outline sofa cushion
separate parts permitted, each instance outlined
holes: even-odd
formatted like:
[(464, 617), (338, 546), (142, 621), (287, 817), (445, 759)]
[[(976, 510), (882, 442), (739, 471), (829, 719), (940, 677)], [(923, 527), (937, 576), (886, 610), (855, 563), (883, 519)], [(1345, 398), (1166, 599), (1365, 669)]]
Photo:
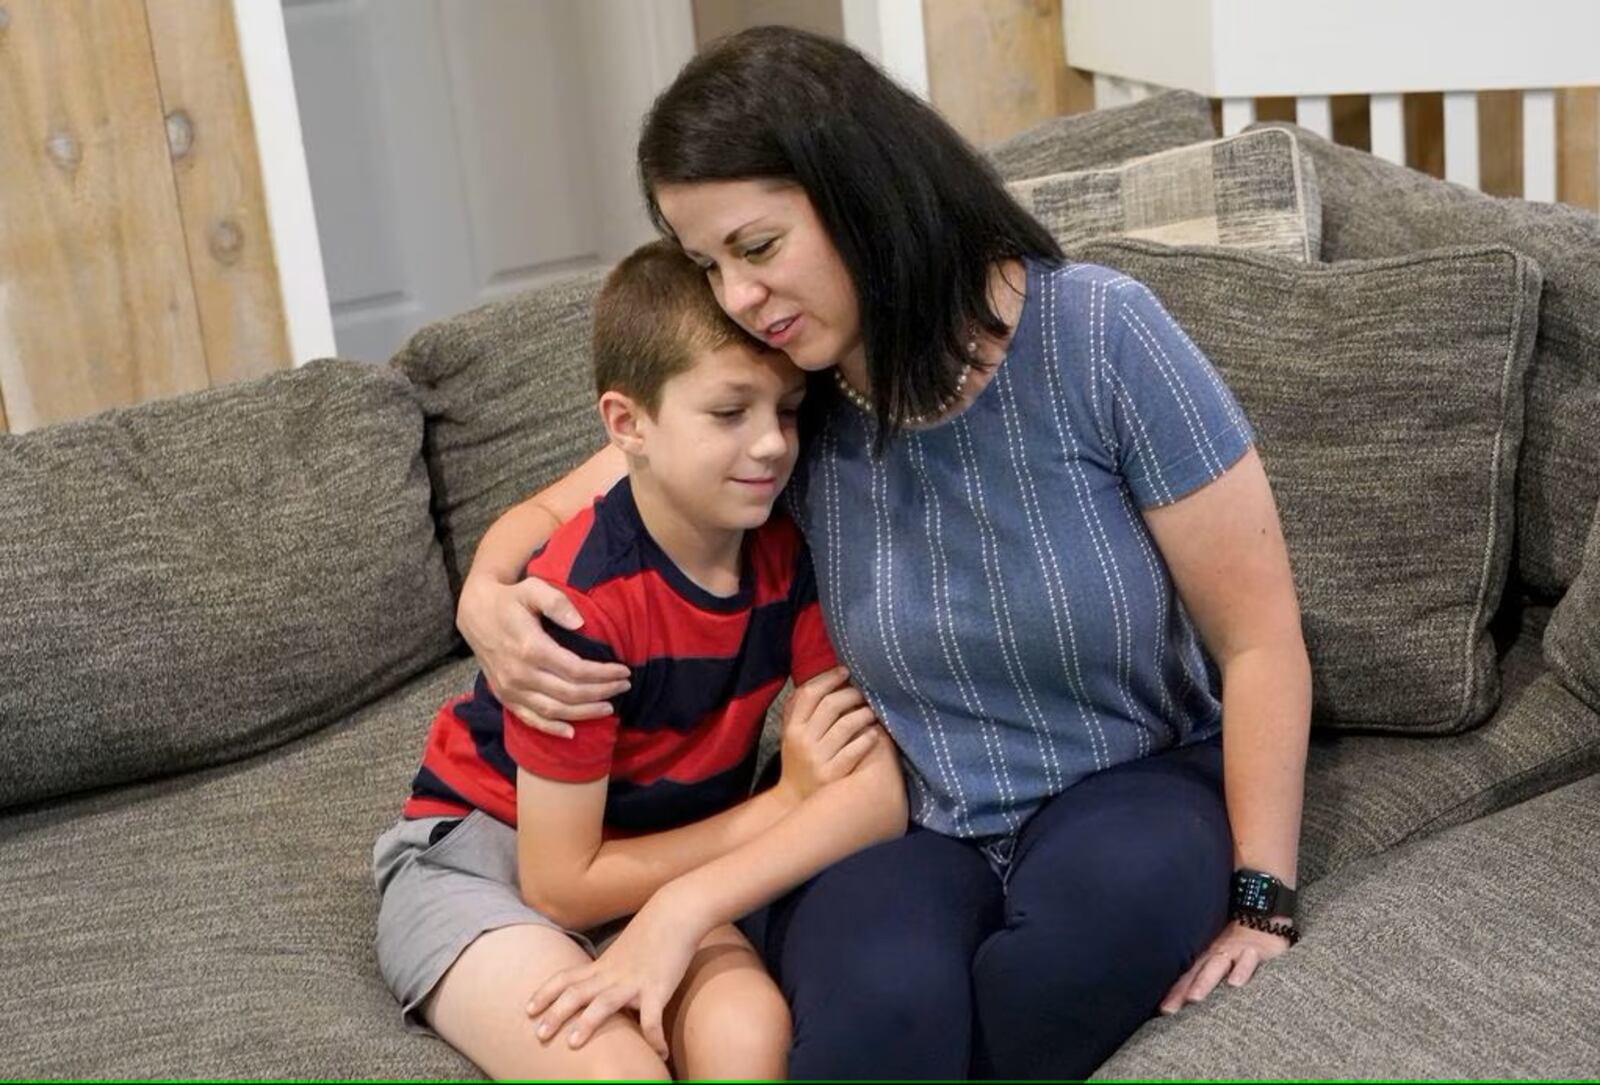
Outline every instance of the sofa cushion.
[(1600, 498), (1600, 443), (1595, 437), (1600, 411), (1600, 215), (1571, 206), (1492, 198), (1323, 139), (1296, 127), (1303, 148), (1316, 160), (1323, 205), (1323, 258), (1329, 262), (1397, 255), (1449, 245), (1498, 243), (1512, 246), (1538, 262), (1545, 278), (1536, 351), (1527, 379), (1525, 437), (1517, 483), (1517, 576), (1530, 588), (1552, 602), (1577, 576), (1587, 533)]
[(1216, 138), (1209, 100), (1190, 91), (1166, 91), (1129, 105), (1051, 118), (987, 149), (986, 154), (1005, 181), (1105, 166), (1187, 144)]
[(1512, 532), (1511, 488), (1521, 434), (1521, 379), (1533, 341), (1540, 277), (1532, 262), (1503, 246), (1450, 250), (1384, 261), (1309, 266), (1247, 253), (1114, 240), (1075, 249), (1075, 257), (1116, 267), (1147, 284), (1217, 366), (1255, 427), (1288, 542), (1312, 665), (1315, 720), (1322, 725), (1422, 732), (1454, 732), (1483, 721), (1499, 696), (1493, 643), (1488, 630), (1509, 566)]
[(0, 616), (0, 806), (211, 764), (257, 752), (336, 719), (443, 657), (455, 644), (450, 595), (428, 508), (428, 485), (421, 458), (422, 416), (409, 387), (390, 372), (359, 363), (328, 360), (256, 381), (125, 409), (20, 436), (0, 437), (0, 596), (10, 600)]
[(1302, 261), (1316, 260), (1320, 251), (1320, 213), (1313, 166), (1298, 150), (1296, 137), (1284, 130), (1264, 130), (1158, 152), (1108, 169), (1068, 172), (1010, 182), (1008, 189), (1065, 247), (1099, 237), (1126, 236), (1170, 244), (1205, 244), (1258, 251)]
[(443, 665), (352, 716), (246, 762), (76, 798), (7, 817), (0, 826), (0, 898), (5, 901), (8, 936), (0, 939), (0, 975), (28, 998), (12, 1000), (3, 1041), (5, 1074), (23, 1077), (168, 1078), (455, 1079), (477, 1076), (472, 1065), (441, 1041), (404, 1032), (398, 1005), (379, 977), (373, 950), (377, 903), (370, 863), (373, 840), (399, 813), (433, 713), (446, 697), (470, 688), (475, 666), (468, 660)]
[(596, 408), (590, 354), (593, 303), (605, 274), (598, 271), (573, 277), (427, 325), (406, 344), (391, 363), (415, 384), (428, 422), (424, 448), (433, 494), (433, 508), (452, 584), (458, 590), (481, 536), (502, 511), (554, 481), (599, 449), (605, 439)]
[(1511, 809), (1380, 855), (1309, 888), (1302, 899), (1305, 941), (1266, 966), (1243, 989), (1220, 988), (1208, 1001), (1146, 1024), (1095, 1076), (1114, 1079), (1419, 1079), (1590, 1078), (1600, 1064), (1600, 1033), (1593, 1020), (1600, 993), (1600, 862), (1600, 776), (1592, 776)]
[(1501, 661), (1502, 695), (1498, 710), (1485, 724), (1458, 736), (1343, 733), (1326, 729), (1314, 730), (1308, 758), (1301, 841), (1300, 879), (1303, 885), (1400, 843), (1478, 818), (1600, 769), (1600, 714), (1573, 696), (1543, 663), (1539, 647), (1549, 608), (1534, 608), (1520, 614), (1511, 606), (1495, 620), (1515, 639)]
[(1581, 571), (1555, 610), (1544, 644), (1546, 657), (1552, 669), (1570, 690), (1596, 711), (1600, 711), (1600, 508), (1589, 533)]

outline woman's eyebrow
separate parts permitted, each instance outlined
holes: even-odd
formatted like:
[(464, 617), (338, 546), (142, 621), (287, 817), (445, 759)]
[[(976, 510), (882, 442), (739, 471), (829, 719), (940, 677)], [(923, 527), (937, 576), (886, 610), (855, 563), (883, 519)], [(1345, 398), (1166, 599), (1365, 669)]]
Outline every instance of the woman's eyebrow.
[(723, 240), (723, 244), (729, 246), (733, 245), (740, 235), (745, 231), (761, 223), (763, 219), (759, 218), (749, 221), (729, 232)]

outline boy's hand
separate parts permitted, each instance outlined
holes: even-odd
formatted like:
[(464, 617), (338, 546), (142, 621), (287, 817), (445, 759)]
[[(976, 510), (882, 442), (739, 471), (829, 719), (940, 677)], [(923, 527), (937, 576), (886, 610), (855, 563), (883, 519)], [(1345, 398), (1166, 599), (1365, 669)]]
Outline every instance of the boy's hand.
[(706, 932), (705, 924), (667, 891), (657, 891), (599, 958), (587, 965), (562, 971), (551, 977), (534, 994), (526, 1009), (541, 1041), (549, 1041), (577, 1014), (566, 1035), (567, 1046), (578, 1049), (611, 1016), (627, 1008), (637, 1012), (643, 1037), (664, 1061), (670, 1056), (663, 1019), (666, 1006), (678, 988)]
[(825, 785), (848, 775), (860, 764), (874, 743), (884, 736), (861, 692), (848, 683), (848, 670), (841, 666), (823, 672), (795, 689), (785, 707), (782, 730), (780, 787), (786, 788), (798, 802)]

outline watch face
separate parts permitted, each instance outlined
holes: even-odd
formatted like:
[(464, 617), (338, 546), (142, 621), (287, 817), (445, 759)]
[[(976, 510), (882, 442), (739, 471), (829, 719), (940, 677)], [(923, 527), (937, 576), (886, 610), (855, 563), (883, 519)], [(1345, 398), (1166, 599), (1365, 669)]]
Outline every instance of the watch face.
[(1254, 872), (1240, 872), (1235, 875), (1233, 886), (1233, 906), (1238, 909), (1251, 912), (1266, 913), (1277, 897), (1275, 881), (1270, 876)]

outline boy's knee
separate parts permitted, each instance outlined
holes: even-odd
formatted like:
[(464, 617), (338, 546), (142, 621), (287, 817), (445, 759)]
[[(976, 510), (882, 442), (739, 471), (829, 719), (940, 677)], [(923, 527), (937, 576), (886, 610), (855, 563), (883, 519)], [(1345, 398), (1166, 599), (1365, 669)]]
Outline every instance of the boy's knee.
[(760, 981), (723, 986), (714, 998), (701, 1001), (683, 1022), (682, 1035), (683, 1051), (676, 1052), (679, 1075), (697, 1077), (782, 1077), (792, 1036), (792, 1024), (789, 1009), (779, 989), (763, 976)]
[(780, 991), (771, 983), (752, 987), (731, 1010), (728, 1028), (722, 1033), (722, 1046), (731, 1054), (735, 1054), (752, 1066), (757, 1066), (770, 1062), (775, 1055), (780, 1061), (786, 1057), (792, 1038), (792, 1023), (790, 1011)]
[[(601, 1050), (597, 1050), (584, 1060), (582, 1069), (585, 1075), (595, 1080), (672, 1080), (672, 1076), (664, 1062), (646, 1047), (642, 1048), (637, 1045), (613, 1045)], [(548, 1067), (542, 1067), (541, 1073), (549, 1073)]]

